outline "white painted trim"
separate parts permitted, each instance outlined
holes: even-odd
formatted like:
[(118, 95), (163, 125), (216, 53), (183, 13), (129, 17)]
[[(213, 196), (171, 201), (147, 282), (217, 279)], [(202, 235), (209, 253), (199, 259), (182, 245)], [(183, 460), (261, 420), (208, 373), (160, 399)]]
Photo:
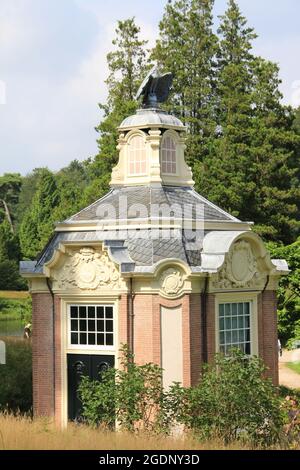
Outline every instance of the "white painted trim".
[(227, 292), (225, 293), (219, 293), (215, 294), (215, 337), (216, 353), (220, 352), (219, 351), (219, 304), (224, 303), (246, 302), (250, 302), (250, 332), (251, 356), (258, 356), (259, 351), (258, 344), (258, 312), (257, 301), (258, 293), (240, 292)]
[[(102, 345), (80, 345), (82, 344), (75, 345), (71, 344), (70, 338), (71, 330), (71, 321), (70, 308), (73, 306), (77, 306), (84, 305), (83, 301), (79, 303), (77, 301), (72, 303), (68, 303), (67, 308), (67, 347), (68, 351), (74, 351), (77, 355), (79, 350), (81, 354), (83, 351), (95, 351), (95, 354), (98, 353), (100, 347), (102, 352), (103, 351), (109, 352), (110, 351), (114, 352), (116, 345), (116, 331), (117, 327), (116, 320), (115, 305), (111, 302), (104, 302), (93, 304), (89, 302), (87, 305), (93, 307), (104, 306), (111, 306), (113, 309), (113, 319), (112, 317), (113, 323), (113, 345), (106, 346)], [(95, 334), (98, 333), (96, 329)]]
[[(115, 367), (119, 368), (119, 296), (111, 296), (110, 298), (97, 296), (89, 298), (69, 295), (61, 298), (60, 313), (61, 349), (61, 423), (62, 427), (66, 427), (68, 423), (68, 397), (67, 368), (67, 354), (76, 354), (115, 355)], [(80, 349), (68, 348), (68, 309), (71, 304), (84, 305), (113, 305), (115, 323), (114, 326), (114, 349), (89, 349), (82, 348)]]

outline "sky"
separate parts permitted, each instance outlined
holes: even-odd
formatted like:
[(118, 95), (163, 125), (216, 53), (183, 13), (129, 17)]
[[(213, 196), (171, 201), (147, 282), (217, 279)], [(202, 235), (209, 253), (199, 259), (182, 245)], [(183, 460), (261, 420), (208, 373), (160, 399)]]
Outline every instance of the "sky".
[[(102, 116), (97, 104), (105, 101), (107, 90), (104, 82), (107, 76), (106, 55), (110, 50), (116, 24), (118, 20), (134, 16), (141, 29), (142, 38), (149, 40), (150, 46), (154, 45), (158, 32), (158, 24), (162, 16), (166, 0), (142, 1), (138, 0), (0, 0), (0, 174), (7, 172), (29, 173), (33, 168), (46, 166), (55, 172), (75, 159), (82, 160), (95, 155), (97, 150), (95, 126), (100, 122)], [(300, 105), (300, 64), (299, 55), (300, 33), (300, 0), (239, 0), (240, 8), (259, 37), (255, 42), (254, 52), (279, 64), (284, 102), (296, 106)], [(216, 0), (215, 11), (216, 17), (226, 10), (226, 0)]]

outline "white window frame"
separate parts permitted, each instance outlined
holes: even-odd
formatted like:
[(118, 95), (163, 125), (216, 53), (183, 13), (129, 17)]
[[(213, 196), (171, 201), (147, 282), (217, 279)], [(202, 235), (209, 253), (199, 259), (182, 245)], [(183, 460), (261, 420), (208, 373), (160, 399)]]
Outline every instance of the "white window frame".
[[(161, 143), (160, 156), (161, 171), (162, 175), (174, 176), (178, 175), (177, 147), (175, 138), (171, 135), (168, 133), (164, 135)], [(175, 172), (171, 172), (163, 171), (163, 151), (169, 149), (164, 149), (164, 145), (167, 138), (170, 138), (172, 141), (174, 145), (175, 149)], [(167, 164), (168, 164), (167, 160), (166, 163)]]
[[(75, 302), (68, 304), (67, 311), (67, 350), (94, 351), (92, 350), (99, 351), (115, 351), (116, 347), (116, 339), (117, 341), (116, 329), (117, 327), (116, 322), (115, 305), (112, 303), (98, 303), (94, 304), (88, 303), (78, 303)], [(113, 321), (113, 345), (107, 345), (71, 344), (71, 306), (81, 307), (112, 307), (113, 313), (112, 319)], [(95, 331), (96, 335), (98, 333)]]
[[(130, 137), (128, 148), (128, 175), (134, 177), (134, 176), (138, 177), (147, 175), (147, 151), (144, 137), (143, 136), (139, 134), (135, 134)], [(143, 148), (139, 149), (142, 150), (144, 154), (144, 160), (140, 160), (140, 162), (146, 161), (145, 162), (145, 172), (131, 172), (131, 165), (132, 149), (131, 144), (132, 146), (132, 141), (138, 137), (143, 141)], [(137, 162), (136, 157), (133, 162), (134, 164), (134, 168), (136, 169)]]
[(242, 293), (228, 293), (216, 294), (215, 311), (215, 329), (216, 337), (215, 335), (216, 352), (219, 353), (220, 351), (220, 341), (219, 318), (219, 305), (229, 303), (239, 303), (241, 302), (250, 304), (250, 356), (258, 356), (259, 351), (258, 348), (258, 325), (257, 302), (257, 293), (250, 293), (244, 292)]

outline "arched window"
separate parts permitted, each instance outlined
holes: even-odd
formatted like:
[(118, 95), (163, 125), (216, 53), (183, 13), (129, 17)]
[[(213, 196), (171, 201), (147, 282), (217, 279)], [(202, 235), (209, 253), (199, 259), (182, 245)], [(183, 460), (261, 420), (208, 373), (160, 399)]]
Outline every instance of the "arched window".
[(167, 137), (163, 139), (161, 153), (161, 159), (162, 173), (167, 174), (176, 174), (176, 148), (174, 140), (169, 136), (167, 136)]
[(139, 135), (135, 135), (130, 141), (129, 148), (129, 175), (140, 175), (146, 173), (146, 152), (145, 143), (143, 137)]

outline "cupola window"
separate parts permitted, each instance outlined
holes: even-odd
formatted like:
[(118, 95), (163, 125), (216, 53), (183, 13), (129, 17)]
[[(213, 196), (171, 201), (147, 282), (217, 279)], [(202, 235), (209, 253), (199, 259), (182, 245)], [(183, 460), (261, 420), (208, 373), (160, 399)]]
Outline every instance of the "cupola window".
[(176, 174), (176, 148), (174, 140), (169, 136), (167, 136), (167, 137), (163, 139), (161, 153), (161, 157), (162, 173), (165, 174)]
[(146, 173), (146, 151), (144, 139), (140, 135), (136, 135), (130, 140), (129, 153), (129, 175), (142, 175)]

